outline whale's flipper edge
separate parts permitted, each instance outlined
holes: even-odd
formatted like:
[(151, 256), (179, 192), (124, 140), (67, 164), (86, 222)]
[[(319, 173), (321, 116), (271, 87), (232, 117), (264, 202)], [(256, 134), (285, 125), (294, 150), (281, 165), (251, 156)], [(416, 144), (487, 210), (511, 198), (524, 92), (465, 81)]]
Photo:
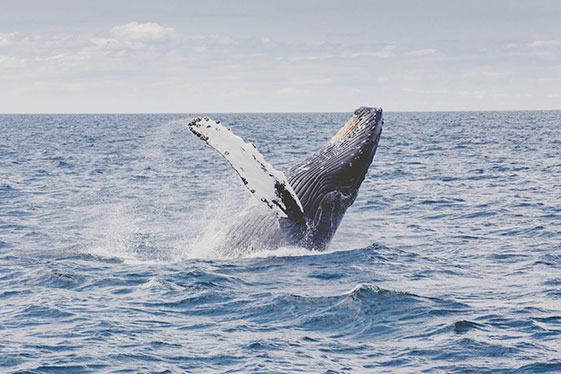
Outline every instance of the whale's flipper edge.
[(244, 142), (242, 138), (232, 133), (230, 129), (223, 126), (218, 122), (207, 117), (194, 119), (187, 125), (188, 129), (225, 157), (240, 177), (246, 188), (251, 192), (254, 197), (271, 209), (278, 218), (287, 218), (299, 224), (304, 224), (304, 212), (298, 197), (289, 183), (284, 173), (275, 169), (272, 165), (268, 163), (254, 145)]

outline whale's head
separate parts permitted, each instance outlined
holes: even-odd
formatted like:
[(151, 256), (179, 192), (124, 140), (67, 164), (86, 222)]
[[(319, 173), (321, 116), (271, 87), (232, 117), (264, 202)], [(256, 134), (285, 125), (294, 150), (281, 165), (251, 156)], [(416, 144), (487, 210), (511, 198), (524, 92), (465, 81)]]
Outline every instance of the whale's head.
[(300, 199), (307, 221), (307, 239), (315, 249), (324, 249), (335, 232), (347, 208), (354, 202), (360, 186), (364, 179), (375, 154), (380, 137), (383, 123), (382, 109), (376, 108), (360, 107), (354, 114), (323, 148), (286, 172), (290, 184)]

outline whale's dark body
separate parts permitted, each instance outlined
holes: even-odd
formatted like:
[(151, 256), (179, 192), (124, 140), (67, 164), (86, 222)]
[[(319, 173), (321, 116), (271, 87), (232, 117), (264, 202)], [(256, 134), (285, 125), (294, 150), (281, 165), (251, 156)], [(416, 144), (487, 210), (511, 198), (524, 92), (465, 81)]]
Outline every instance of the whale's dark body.
[[(266, 249), (274, 249), (285, 246), (298, 246), (318, 250), (325, 249), (339, 225), (346, 210), (354, 201), (375, 154), (382, 130), (383, 120), (381, 109), (362, 107), (355, 111), (354, 115), (332, 140), (321, 149), (285, 172), (286, 180), (296, 195), (302, 209), (290, 209), (290, 196), (287, 200), (286, 217), (279, 217), (260, 206), (250, 208), (229, 230), (225, 240), (222, 244), (222, 251), (234, 252), (240, 254)], [(192, 130), (204, 140), (209, 139)]]

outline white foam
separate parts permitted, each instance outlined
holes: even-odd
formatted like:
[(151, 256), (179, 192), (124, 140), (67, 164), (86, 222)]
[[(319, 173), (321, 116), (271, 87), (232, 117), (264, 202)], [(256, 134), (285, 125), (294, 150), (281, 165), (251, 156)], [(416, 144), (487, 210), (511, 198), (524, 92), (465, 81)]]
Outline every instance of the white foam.
[(141, 288), (146, 289), (162, 289), (179, 290), (184, 289), (180, 286), (171, 282), (166, 281), (157, 277), (151, 277), (148, 281), (140, 285)]
[(292, 246), (288, 246), (286, 247), (281, 247), (277, 249), (272, 250), (268, 250), (258, 251), (246, 254), (240, 257), (243, 258), (257, 258), (280, 257), (297, 257), (310, 256), (322, 254), (326, 253), (307, 249), (302, 247)]

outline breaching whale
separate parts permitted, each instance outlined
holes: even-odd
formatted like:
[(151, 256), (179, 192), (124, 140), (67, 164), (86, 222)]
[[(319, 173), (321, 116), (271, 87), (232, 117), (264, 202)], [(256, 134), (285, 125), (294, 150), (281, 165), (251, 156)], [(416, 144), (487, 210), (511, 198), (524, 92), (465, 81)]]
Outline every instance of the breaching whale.
[(227, 128), (207, 117), (193, 119), (187, 126), (189, 130), (224, 156), (239, 175), (244, 185), (258, 201), (268, 208), (252, 207), (229, 230), (225, 240), (217, 251), (226, 251), (231, 255), (239, 255), (259, 250), (269, 250), (287, 246), (297, 246), (320, 251), (325, 249), (338, 227), (347, 208), (352, 205), (375, 154), (384, 124), (381, 108), (360, 107), (324, 147), (284, 172), (276, 170), (266, 161), (253, 144), (246, 143)]

